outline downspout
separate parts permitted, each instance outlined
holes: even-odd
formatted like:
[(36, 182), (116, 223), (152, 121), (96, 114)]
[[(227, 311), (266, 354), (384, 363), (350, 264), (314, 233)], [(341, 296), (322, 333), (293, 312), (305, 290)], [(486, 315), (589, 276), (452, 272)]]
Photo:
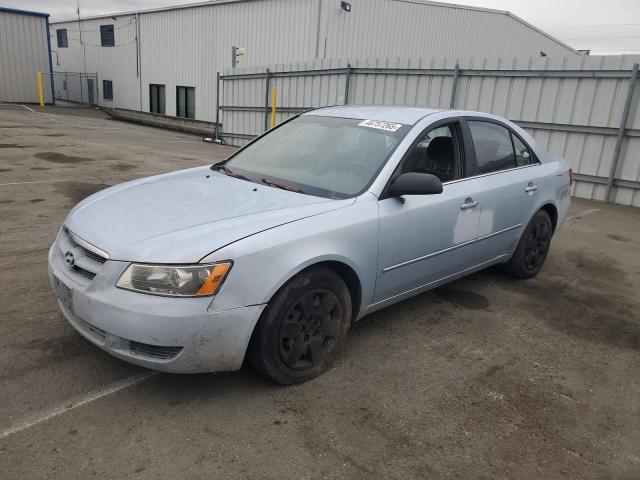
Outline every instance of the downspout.
[(51, 96), (51, 104), (55, 106), (54, 76), (52, 60), (51, 51), (51, 39), (50, 32), (49, 15), (45, 16), (46, 22), (46, 31), (48, 51), (48, 55), (50, 74)]
[(317, 14), (317, 30), (316, 37), (315, 56), (316, 60), (319, 56), (320, 40), (321, 22), (322, 4), (322, 0), (317, 0), (318, 5)]

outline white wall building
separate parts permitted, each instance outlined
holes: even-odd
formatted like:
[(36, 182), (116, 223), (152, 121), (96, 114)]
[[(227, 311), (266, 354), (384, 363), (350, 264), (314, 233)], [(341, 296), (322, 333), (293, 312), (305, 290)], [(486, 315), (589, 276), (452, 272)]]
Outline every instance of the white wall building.
[[(11, 102), (38, 103), (39, 99), (37, 76), (39, 71), (48, 74), (52, 71), (48, 32), (49, 30), (48, 14), (0, 7), (0, 101)], [(43, 75), (45, 99), (47, 103), (52, 102), (51, 91), (51, 76)]]
[[(52, 47), (59, 57), (58, 71), (98, 73), (99, 105), (214, 121), (216, 109), (216, 74), (231, 67), (232, 47), (244, 47), (246, 54), (238, 59), (241, 66), (306, 61), (315, 59), (456, 57), (461, 58), (512, 57), (572, 57), (579, 54), (573, 49), (517, 17), (507, 12), (417, 0), (349, 0), (348, 4), (339, 0), (219, 0), (205, 3), (51, 23)], [(256, 99), (255, 104), (260, 106), (262, 99)]]

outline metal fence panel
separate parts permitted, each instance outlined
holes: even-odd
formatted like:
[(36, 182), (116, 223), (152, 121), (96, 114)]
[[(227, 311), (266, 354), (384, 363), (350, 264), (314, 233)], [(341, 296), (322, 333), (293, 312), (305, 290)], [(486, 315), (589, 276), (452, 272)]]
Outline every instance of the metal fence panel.
[[(221, 121), (224, 131), (220, 135), (230, 144), (243, 145), (270, 127), (271, 89), (277, 88), (277, 123), (310, 108), (332, 105), (351, 104), (411, 105), (491, 112), (513, 120), (529, 131), (539, 143), (550, 151), (567, 159), (577, 176), (573, 195), (606, 201), (609, 191), (608, 184), (612, 178), (611, 200), (617, 203), (640, 206), (640, 123), (638, 74), (633, 73), (634, 64), (640, 62), (640, 56), (576, 57), (575, 58), (451, 59), (388, 59), (320, 60), (304, 63), (230, 69), (221, 75)], [(626, 105), (628, 120), (621, 130)]]
[[(97, 105), (99, 100), (99, 94), (98, 77), (95, 73), (61, 72), (54, 72), (52, 76), (55, 89), (55, 99), (69, 102), (93, 105)], [(46, 79), (45, 85), (51, 83)], [(48, 78), (49, 74), (43, 74)]]

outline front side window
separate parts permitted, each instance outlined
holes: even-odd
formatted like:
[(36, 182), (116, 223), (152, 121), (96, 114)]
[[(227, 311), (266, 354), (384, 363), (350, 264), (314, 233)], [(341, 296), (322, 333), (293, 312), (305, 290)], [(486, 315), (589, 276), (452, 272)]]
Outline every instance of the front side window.
[(514, 168), (516, 166), (513, 146), (510, 131), (506, 128), (500, 125), (494, 123), (482, 121), (468, 121), (468, 125), (470, 130), (476, 155), (477, 167), (477, 174), (483, 174)]
[(57, 43), (57, 47), (60, 48), (68, 48), (68, 44), (67, 29), (57, 29), (56, 31)]
[(155, 84), (150, 84), (149, 88), (150, 100), (150, 113), (165, 114), (165, 85)]
[(433, 174), (439, 178), (443, 183), (459, 178), (460, 166), (459, 150), (458, 145), (458, 131), (457, 124), (451, 124), (432, 129), (426, 132), (403, 161), (401, 168), (401, 173), (416, 172)]
[(103, 80), (103, 99), (106, 100), (113, 100), (113, 84), (111, 80)]
[(357, 119), (304, 115), (280, 126), (239, 152), (224, 165), (230, 175), (242, 176), (251, 181), (308, 194), (333, 198), (347, 198), (359, 194), (372, 182), (411, 126), (395, 124), (389, 129), (377, 128), (382, 123)]
[(101, 46), (106, 47), (110, 47), (115, 46), (114, 25), (110, 24), (111, 25), (101, 25), (100, 28)]
[(176, 92), (176, 116), (184, 118), (195, 119), (195, 87), (190, 87), (178, 86)]

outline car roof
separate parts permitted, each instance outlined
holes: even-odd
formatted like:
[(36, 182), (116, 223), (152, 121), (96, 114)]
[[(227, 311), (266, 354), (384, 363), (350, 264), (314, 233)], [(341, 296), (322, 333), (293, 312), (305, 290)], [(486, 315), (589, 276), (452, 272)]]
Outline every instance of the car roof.
[(437, 109), (417, 107), (401, 106), (333, 106), (315, 109), (304, 113), (303, 115), (322, 116), (345, 118), (374, 120), (401, 123), (407, 125), (413, 125), (426, 116), (442, 111), (444, 109)]

